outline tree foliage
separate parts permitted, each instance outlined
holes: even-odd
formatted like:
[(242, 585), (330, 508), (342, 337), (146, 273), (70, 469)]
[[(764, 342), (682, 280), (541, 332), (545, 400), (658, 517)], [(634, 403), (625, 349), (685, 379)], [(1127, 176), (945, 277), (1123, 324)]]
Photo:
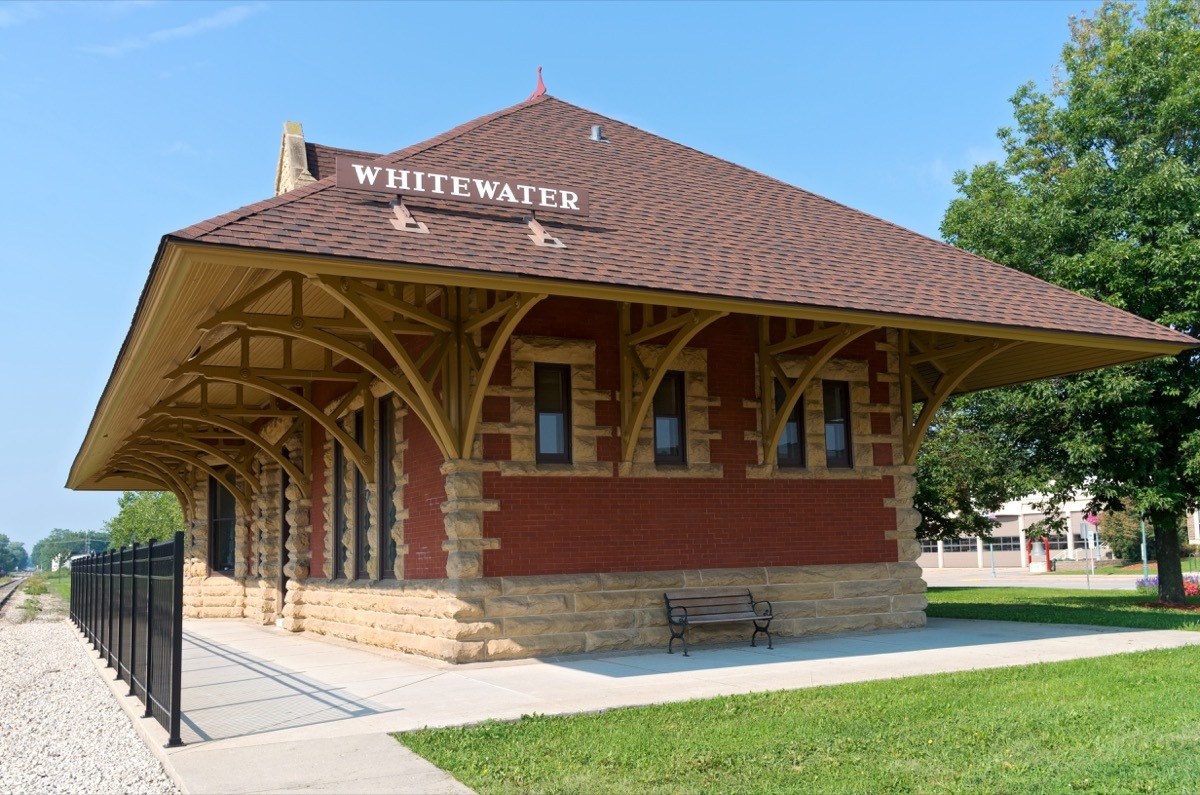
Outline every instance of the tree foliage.
[[(1151, 0), (1140, 15), (1132, 4), (1106, 2), (1090, 17), (1073, 20), (1058, 76), (1048, 93), (1027, 83), (1012, 98), (1016, 125), (999, 132), (1007, 157), (955, 176), (960, 195), (949, 207), (941, 230), (955, 245), (1194, 336), (1200, 335), (1200, 4), (1194, 0)], [(1184, 601), (1176, 526), (1185, 509), (1196, 507), (1200, 485), (1200, 363), (1195, 352), (1032, 384), (976, 399), (1007, 445), (1021, 453), (1012, 461), (1029, 473), (1053, 473), (1052, 493), (1060, 500), (1077, 488), (1095, 495), (1094, 509), (1121, 509), (1128, 498), (1145, 511), (1156, 535), (1162, 600)]]
[(111, 539), (112, 547), (117, 548), (134, 543), (144, 543), (150, 540), (163, 541), (171, 539), (175, 532), (184, 530), (183, 514), (177, 499), (170, 492), (146, 491), (123, 492), (118, 499), (119, 513), (104, 524), (104, 529)]
[(47, 571), (52, 569), (55, 559), (60, 566), (75, 555), (102, 551), (108, 547), (109, 539), (105, 533), (93, 531), (78, 531), (56, 528), (46, 537), (35, 543), (31, 552), (30, 557), (35, 566)]
[(13, 572), (25, 567), (29, 558), (22, 542), (12, 541), (4, 534), (0, 532), (0, 572)]

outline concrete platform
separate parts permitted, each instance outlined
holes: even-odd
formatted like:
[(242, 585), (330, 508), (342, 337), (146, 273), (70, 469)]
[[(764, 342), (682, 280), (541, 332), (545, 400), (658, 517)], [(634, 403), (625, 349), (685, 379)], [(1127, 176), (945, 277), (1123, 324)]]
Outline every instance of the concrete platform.
[(570, 713), (767, 690), (776, 690), (1098, 656), (1138, 650), (1200, 644), (1200, 633), (944, 619), (931, 619), (927, 628), (780, 640), (774, 648), (724, 645), (695, 648), (688, 658), (660, 650), (525, 661), (454, 665), (231, 620), (185, 620), (184, 659), (184, 748), (163, 749), (166, 735), (155, 722), (135, 718), (175, 779), (190, 793), (466, 793), (469, 789), (388, 737), (387, 732), (519, 717), (531, 713)]

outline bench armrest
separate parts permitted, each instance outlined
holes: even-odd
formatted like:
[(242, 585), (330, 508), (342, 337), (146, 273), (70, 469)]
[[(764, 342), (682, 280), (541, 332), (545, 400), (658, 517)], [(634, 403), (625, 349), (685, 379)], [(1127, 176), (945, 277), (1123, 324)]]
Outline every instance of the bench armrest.
[[(758, 600), (752, 602), (752, 607), (753, 611), (763, 617), (768, 617), (773, 616), (773, 607), (770, 601), (766, 600)], [(759, 612), (759, 605), (765, 605), (765, 612)]]
[(668, 610), (668, 619), (670, 623), (677, 624), (687, 623), (688, 617), (688, 612), (686, 607), (675, 605), (671, 605)]

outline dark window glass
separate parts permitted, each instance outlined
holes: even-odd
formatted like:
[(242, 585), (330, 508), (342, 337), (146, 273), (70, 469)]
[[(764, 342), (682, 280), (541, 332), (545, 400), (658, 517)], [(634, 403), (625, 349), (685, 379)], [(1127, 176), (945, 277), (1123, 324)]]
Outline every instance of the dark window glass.
[(685, 447), (684, 396), (684, 381), (682, 372), (667, 372), (654, 395), (654, 424), (655, 462), (661, 464), (686, 464)]
[(396, 519), (394, 499), (397, 486), (394, 464), (396, 454), (395, 435), (395, 416), (394, 405), (391, 397), (380, 398), (377, 414), (379, 436), (378, 447), (380, 462), (379, 482), (381, 503), (379, 507), (378, 515), (381, 519), (379, 529), (378, 549), (384, 550), (379, 573), (380, 579), (395, 578), (396, 542), (392, 534)]
[[(368, 577), (369, 550), (369, 499), (366, 480), (361, 470), (355, 465), (354, 470), (354, 494), (353, 498), (354, 520), (353, 546), (354, 552), (354, 578), (359, 579)], [(354, 413), (354, 440), (362, 449), (365, 439), (365, 412), (360, 409)]]
[(340, 443), (334, 440), (333, 445), (332, 478), (334, 492), (331, 496), (333, 508), (333, 550), (326, 553), (332, 553), (333, 565), (333, 579), (339, 579), (345, 577), (345, 547), (344, 542), (347, 526), (345, 508), (345, 488), (344, 484), (345, 464), (344, 452)]
[[(780, 439), (777, 452), (777, 464), (782, 467), (805, 467), (805, 450), (802, 415), (803, 395), (789, 414)], [(775, 406), (777, 411), (781, 408), (786, 398), (786, 391), (780, 382), (775, 381)]]
[(535, 368), (536, 458), (537, 462), (552, 463), (570, 463), (571, 458), (570, 443), (571, 424), (570, 369), (568, 365), (538, 364)]
[(218, 481), (210, 475), (209, 480), (209, 509), (208, 518), (210, 545), (210, 567), (215, 571), (232, 571), (234, 567), (236, 512), (235, 501), (231, 492)]
[(826, 462), (828, 467), (852, 467), (850, 428), (849, 383), (842, 381), (825, 381), (823, 391), (825, 423)]
[(279, 562), (280, 594), (284, 592), (286, 577), (284, 573), (288, 560), (288, 553), (287, 546), (290, 536), (291, 527), (288, 517), (290, 505), (287, 493), (290, 483), (290, 477), (287, 471), (281, 468), (280, 475), (280, 526), (281, 530), (280, 537), (280, 555)]

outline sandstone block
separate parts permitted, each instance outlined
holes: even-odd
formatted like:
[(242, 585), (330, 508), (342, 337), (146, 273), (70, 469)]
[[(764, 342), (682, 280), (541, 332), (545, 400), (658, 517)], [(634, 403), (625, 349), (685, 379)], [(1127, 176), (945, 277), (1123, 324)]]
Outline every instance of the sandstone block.
[(759, 567), (751, 568), (719, 569), (709, 569), (701, 570), (702, 584), (707, 587), (742, 586), (765, 585), (767, 581), (766, 569)]
[(922, 579), (916, 579), (908, 579), (900, 580), (902, 594), (924, 594), (927, 590), (927, 583)]
[(888, 568), (889, 576), (897, 579), (916, 578), (920, 578), (924, 575), (922, 568), (914, 562), (897, 562), (887, 564)]
[(630, 627), (630, 617), (626, 611), (600, 611), (585, 613), (568, 613), (532, 616), (515, 616), (502, 619), (504, 634), (510, 636), (565, 633), (577, 633)]
[(601, 588), (605, 590), (647, 590), (680, 588), (685, 586), (684, 572), (676, 570), (668, 571), (603, 573), (599, 575)]
[(902, 532), (913, 531), (922, 523), (922, 517), (919, 511), (914, 508), (896, 508), (897, 522), (897, 530)]
[(599, 591), (578, 593), (574, 595), (574, 609), (578, 612), (584, 612), (602, 610), (623, 610), (639, 608), (664, 610), (662, 593), (658, 591), (631, 590), (629, 591)]
[(764, 599), (770, 601), (777, 607), (782, 603), (792, 601), (821, 600), (834, 598), (835, 582), (811, 582), (809, 583), (788, 583), (776, 585), (766, 585), (752, 589), (752, 593), (755, 599)]
[(483, 570), (482, 551), (453, 551), (448, 553), (446, 570), (449, 578), (460, 579), (481, 577)]
[(914, 539), (903, 539), (897, 541), (898, 557), (901, 562), (918, 560), (922, 553), (920, 542)]
[(496, 660), (579, 653), (587, 651), (587, 636), (583, 631), (573, 633), (542, 634), (501, 638), (486, 641), (485, 654), (487, 659)]
[(817, 603), (818, 617), (835, 617), (881, 613), (887, 613), (891, 611), (892, 597), (884, 596), (853, 598), (828, 600)]
[(586, 651), (591, 652), (644, 648), (658, 646), (665, 646), (670, 637), (669, 632), (662, 628), (657, 629), (645, 628), (643, 629), (624, 629), (608, 630), (586, 633)]
[(878, 580), (857, 580), (837, 582), (834, 586), (834, 597), (840, 599), (871, 596), (894, 595), (901, 592), (899, 581), (892, 579), (880, 579)]
[(928, 603), (927, 598), (922, 592), (915, 594), (907, 594), (894, 596), (892, 599), (891, 611), (897, 613), (923, 611), (926, 609)]
[(576, 593), (590, 591), (599, 591), (601, 587), (601, 575), (596, 574), (518, 576), (501, 578), (501, 589), (504, 594)]
[(775, 633), (776, 621), (792, 619), (813, 617), (817, 615), (817, 601), (789, 601), (773, 603), (773, 614), (775, 618), (771, 625), (771, 631)]
[(809, 619), (801, 619), (803, 634), (826, 634), (866, 630), (884, 628), (883, 621), (883, 616), (875, 614), (869, 615), (854, 615), (818, 617)]
[(887, 563), (870, 563), (868, 564), (837, 564), (797, 567), (773, 567), (766, 569), (768, 584), (827, 582), (834, 581), (882, 579), (888, 577)]
[(502, 617), (569, 613), (573, 611), (573, 599), (567, 594), (523, 594), (485, 598), (484, 603), (485, 614), (489, 617)]

